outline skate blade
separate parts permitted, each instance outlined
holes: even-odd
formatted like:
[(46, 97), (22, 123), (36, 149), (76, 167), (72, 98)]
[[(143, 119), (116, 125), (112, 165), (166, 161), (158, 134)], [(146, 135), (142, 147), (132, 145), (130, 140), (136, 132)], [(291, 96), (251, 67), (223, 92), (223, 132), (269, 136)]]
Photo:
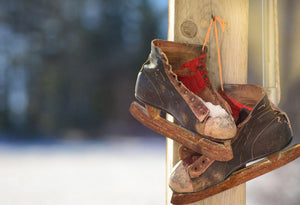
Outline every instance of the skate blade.
[(287, 149), (277, 153), (271, 155), (262, 160), (251, 165), (245, 168), (239, 170), (235, 172), (227, 179), (223, 182), (200, 192), (190, 193), (181, 194), (173, 192), (171, 203), (174, 204), (186, 204), (198, 201), (214, 195), (231, 188), (237, 186), (257, 177), (276, 169), (300, 157), (300, 143)]
[(146, 108), (134, 101), (130, 107), (130, 112), (132, 115), (134, 117), (144, 125), (149, 128), (161, 134), (182, 144), (192, 150), (196, 152), (218, 161), (229, 161), (233, 156), (230, 140), (222, 142), (215, 142), (208, 139), (202, 137), (174, 123), (168, 121), (160, 116), (160, 110), (146, 104)]

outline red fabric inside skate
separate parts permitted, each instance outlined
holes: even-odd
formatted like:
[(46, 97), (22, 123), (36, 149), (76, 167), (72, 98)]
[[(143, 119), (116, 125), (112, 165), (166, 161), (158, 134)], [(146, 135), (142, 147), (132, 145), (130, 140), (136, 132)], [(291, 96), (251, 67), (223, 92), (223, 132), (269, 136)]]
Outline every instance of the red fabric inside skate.
[(182, 81), (185, 86), (190, 90), (196, 94), (201, 92), (204, 88), (206, 88), (208, 84), (210, 84), (209, 78), (207, 76), (205, 63), (206, 57), (206, 53), (203, 54), (186, 63), (182, 65), (180, 69), (183, 70), (187, 68), (189, 69), (189, 71), (194, 73), (194, 75), (178, 75), (180, 81)]
[(239, 116), (239, 114), (242, 108), (244, 108), (250, 111), (252, 111), (252, 109), (251, 108), (240, 103), (235, 100), (224, 93), (223, 92), (219, 92), (219, 93), (223, 98), (223, 99), (227, 101), (227, 102), (230, 106), (232, 111), (232, 115), (234, 118), (238, 118)]
[[(207, 75), (207, 69), (205, 65), (206, 55), (208, 53), (205, 53), (201, 55), (186, 63), (181, 66), (180, 70), (189, 69), (190, 72), (195, 73), (192, 75), (178, 75), (180, 81), (182, 81), (185, 86), (190, 90), (196, 94), (201, 93), (203, 89), (204, 89), (208, 86), (207, 85), (211, 84), (209, 79)], [(236, 120), (239, 116), (239, 114), (242, 108), (244, 108), (250, 111), (252, 110), (251, 108), (242, 104), (231, 98), (224, 93), (220, 91), (220, 95), (227, 101), (231, 108), (232, 112), (232, 115)]]

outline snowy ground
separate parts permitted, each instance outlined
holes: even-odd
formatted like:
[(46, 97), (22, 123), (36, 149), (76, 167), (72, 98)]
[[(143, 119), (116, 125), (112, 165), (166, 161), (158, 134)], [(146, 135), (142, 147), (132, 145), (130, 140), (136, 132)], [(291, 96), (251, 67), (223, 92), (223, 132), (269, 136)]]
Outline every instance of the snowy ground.
[[(0, 144), (0, 204), (9, 205), (84, 205), (100, 205), (128, 205), (148, 205), (165, 204), (165, 143), (163, 139), (157, 138), (125, 138), (115, 141), (91, 142), (60, 142), (47, 145), (37, 143), (33, 144), (17, 145), (4, 143)], [(268, 204), (276, 205), (282, 204), (289, 205), (300, 204), (300, 161), (298, 160), (280, 169), (251, 181), (247, 183), (247, 205)]]

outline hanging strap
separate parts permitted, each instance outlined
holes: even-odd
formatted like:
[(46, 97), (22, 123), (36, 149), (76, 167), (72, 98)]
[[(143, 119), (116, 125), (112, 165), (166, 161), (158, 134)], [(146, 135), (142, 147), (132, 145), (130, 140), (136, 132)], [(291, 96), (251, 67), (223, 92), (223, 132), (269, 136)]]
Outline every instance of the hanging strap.
[(220, 82), (221, 86), (221, 90), (224, 91), (223, 84), (222, 74), (221, 61), (219, 45), (218, 40), (217, 28), (216, 21), (218, 21), (221, 26), (222, 30), (222, 32), (224, 32), (225, 26), (225, 21), (219, 17), (213, 16), (209, 26), (208, 31), (205, 38), (205, 41), (202, 47), (202, 51), (204, 51), (204, 49), (207, 43), (211, 29), (214, 22), (215, 34), (217, 49), (218, 58), (219, 70)]

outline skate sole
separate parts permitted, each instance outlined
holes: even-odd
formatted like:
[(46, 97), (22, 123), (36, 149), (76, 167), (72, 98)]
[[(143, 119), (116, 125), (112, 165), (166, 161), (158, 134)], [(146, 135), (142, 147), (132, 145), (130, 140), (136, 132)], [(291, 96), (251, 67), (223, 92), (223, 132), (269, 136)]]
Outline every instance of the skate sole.
[(230, 139), (224, 142), (215, 142), (208, 139), (202, 137), (174, 123), (168, 121), (160, 116), (160, 110), (149, 105), (145, 104), (145, 107), (134, 101), (130, 107), (130, 112), (132, 115), (134, 117), (144, 125), (149, 128), (155, 131), (164, 136), (174, 140), (183, 145), (196, 152), (218, 161), (229, 161), (233, 156)]
[[(201, 135), (196, 132), (190, 130), (188, 131), (195, 133), (193, 134), (198, 135), (202, 137), (202, 138), (206, 138), (207, 139), (218, 143), (221, 142), (221, 143), (226, 142), (230, 140), (230, 141), (236, 136), (233, 136), (229, 138), (217, 138), (209, 136), (203, 135)], [(135, 96), (137, 100), (143, 104), (145, 104), (145, 105), (153, 107), (159, 110), (161, 110), (167, 113), (169, 112), (163, 108), (152, 104), (148, 102), (147, 102), (139, 97), (137, 96)], [(177, 121), (176, 117), (173, 116), (175, 120), (176, 119)], [(183, 127), (184, 126), (180, 126), (182, 127), (185, 129), (187, 129)]]
[(253, 164), (245, 168), (239, 170), (235, 172), (229, 177), (224, 181), (212, 187), (207, 189), (200, 192), (188, 193), (181, 193), (183, 194), (173, 192), (172, 198), (171, 200), (172, 204), (186, 204), (198, 201), (219, 193), (244, 183), (250, 180), (267, 173), (280, 167), (285, 165), (294, 160), (300, 157), (300, 143), (299, 143), (287, 149), (268, 156), (264, 159)]

